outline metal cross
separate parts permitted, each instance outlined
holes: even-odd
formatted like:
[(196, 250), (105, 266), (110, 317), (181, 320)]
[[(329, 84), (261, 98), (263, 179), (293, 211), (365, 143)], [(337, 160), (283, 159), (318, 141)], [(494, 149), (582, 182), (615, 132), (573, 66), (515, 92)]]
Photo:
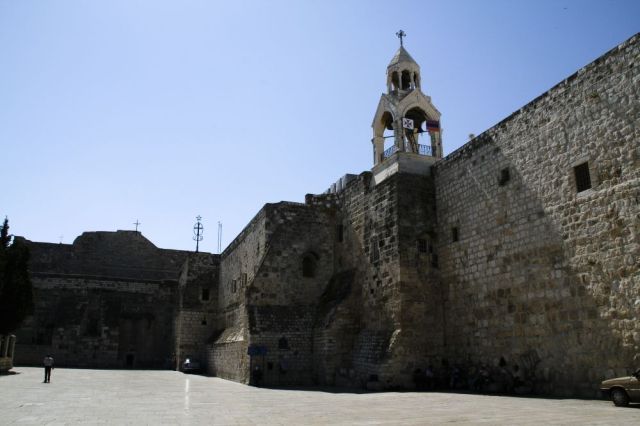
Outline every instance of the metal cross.
[(203, 237), (203, 232), (204, 228), (201, 223), (201, 219), (202, 219), (200, 215), (196, 216), (197, 221), (193, 228), (194, 235), (193, 239), (196, 241), (196, 254), (199, 250), (199, 242), (202, 241)]
[(136, 226), (135, 231), (138, 232), (138, 226), (141, 224), (137, 218), (136, 221), (137, 222), (132, 223)]
[(398, 30), (400, 31), (396, 32), (396, 36), (400, 39), (401, 48), (403, 45), (403, 37), (406, 37), (406, 33), (402, 30)]

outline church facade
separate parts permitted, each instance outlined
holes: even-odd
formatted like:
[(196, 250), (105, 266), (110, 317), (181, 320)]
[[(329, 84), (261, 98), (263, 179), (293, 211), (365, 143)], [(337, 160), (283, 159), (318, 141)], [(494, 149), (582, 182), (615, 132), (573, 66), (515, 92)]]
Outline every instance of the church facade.
[[(358, 175), (345, 175), (324, 194), (307, 195), (304, 203), (283, 202), (265, 205), (221, 255), (197, 254), (157, 249), (137, 233), (102, 235), (109, 241), (120, 235), (123, 247), (136, 241), (147, 248), (111, 259), (91, 254), (94, 235), (83, 235), (73, 246), (87, 244), (82, 255), (91, 260), (91, 271), (82, 271), (85, 260), (57, 262), (55, 253), (78, 249), (57, 245), (31, 244), (37, 254), (31, 266), (38, 299), (34, 318), (18, 336), (17, 364), (27, 349), (40, 356), (46, 342), (54, 353), (66, 344), (72, 364), (91, 357), (99, 334), (110, 348), (110, 358), (92, 363), (98, 366), (161, 366), (163, 359), (198, 354), (210, 374), (247, 384), (257, 366), (266, 385), (325, 385), (385, 389), (414, 387), (415, 371), (429, 366), (518, 366), (536, 393), (593, 396), (600, 379), (626, 374), (640, 365), (640, 40), (638, 34), (563, 81), (448, 156), (443, 157), (441, 114), (423, 90), (420, 68), (402, 45), (387, 68), (387, 91), (381, 96), (373, 121), (373, 168)], [(51, 301), (73, 293), (72, 303), (54, 312)], [(44, 323), (53, 337), (39, 338)], [(144, 253), (157, 260), (135, 260)], [(106, 285), (115, 277), (120, 277), (119, 285)], [(57, 324), (67, 317), (67, 327)], [(70, 326), (74, 338), (66, 338)]]

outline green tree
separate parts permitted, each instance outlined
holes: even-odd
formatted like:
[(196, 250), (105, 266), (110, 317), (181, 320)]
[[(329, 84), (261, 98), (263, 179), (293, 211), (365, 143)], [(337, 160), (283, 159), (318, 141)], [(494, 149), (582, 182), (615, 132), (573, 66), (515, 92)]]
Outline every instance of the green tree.
[(6, 217), (0, 230), (0, 334), (7, 334), (16, 330), (27, 316), (33, 312), (33, 304), (32, 287), (28, 271), (29, 249), (21, 240), (11, 242), (8, 219)]

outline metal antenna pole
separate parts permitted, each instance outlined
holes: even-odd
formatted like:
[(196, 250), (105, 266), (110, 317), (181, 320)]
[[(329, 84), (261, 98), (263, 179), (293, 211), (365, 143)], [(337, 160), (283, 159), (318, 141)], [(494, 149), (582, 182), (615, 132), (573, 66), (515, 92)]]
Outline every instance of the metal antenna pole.
[(218, 254), (222, 253), (221, 252), (222, 233), (222, 224), (219, 220), (218, 223)]
[(196, 253), (198, 253), (199, 249), (199, 242), (202, 241), (203, 237), (203, 231), (204, 229), (201, 222), (202, 217), (199, 215), (196, 217), (197, 221), (193, 228), (194, 236), (193, 238), (196, 242)]

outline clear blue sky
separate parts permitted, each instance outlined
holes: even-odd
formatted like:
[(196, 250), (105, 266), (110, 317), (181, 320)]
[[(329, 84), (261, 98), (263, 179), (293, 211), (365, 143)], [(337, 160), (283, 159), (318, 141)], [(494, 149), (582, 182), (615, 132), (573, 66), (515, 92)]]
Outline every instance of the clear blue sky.
[(640, 0), (480, 1), (160, 1), (0, 0), (0, 215), (9, 217), (13, 233), (38, 241), (71, 243), (82, 231), (132, 229), (139, 218), (143, 234), (162, 248), (193, 249), (192, 228), (197, 214), (203, 215), (205, 230), (202, 249), (215, 252), (217, 221), (223, 222), (223, 247), (227, 246), (266, 202), (303, 201), (305, 193), (320, 193), (344, 173), (359, 173), (372, 167), (371, 122), (380, 95), (385, 89), (385, 68), (399, 46), (394, 33), (401, 28), (408, 34), (404, 45), (422, 68), (422, 88), (441, 112), (445, 153), (450, 153), (466, 141), (469, 133), (479, 134), (571, 74), (640, 30)]

